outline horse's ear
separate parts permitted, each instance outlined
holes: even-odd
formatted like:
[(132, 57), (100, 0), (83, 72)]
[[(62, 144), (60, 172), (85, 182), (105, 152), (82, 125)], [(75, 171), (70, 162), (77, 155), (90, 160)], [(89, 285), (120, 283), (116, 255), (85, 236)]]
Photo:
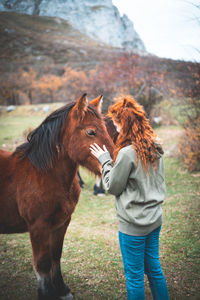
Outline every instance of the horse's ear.
[(103, 100), (103, 95), (98, 96), (97, 98), (90, 101), (90, 104), (94, 105), (97, 109), (99, 113), (101, 113)]
[(87, 95), (86, 93), (82, 95), (77, 101), (73, 109), (73, 115), (77, 118), (81, 120), (84, 118), (85, 114), (85, 113), (87, 110), (88, 104)]

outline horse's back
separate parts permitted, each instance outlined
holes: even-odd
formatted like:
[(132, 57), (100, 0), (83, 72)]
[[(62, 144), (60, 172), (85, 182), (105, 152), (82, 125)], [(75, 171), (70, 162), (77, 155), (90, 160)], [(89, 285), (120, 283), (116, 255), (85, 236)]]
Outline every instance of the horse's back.
[(16, 199), (17, 195), (17, 187), (16, 178), (14, 174), (15, 166), (15, 158), (13, 157), (11, 152), (3, 151), (5, 150), (0, 150), (0, 233), (11, 233), (26, 232), (27, 228), (26, 224), (23, 218), (20, 216)]

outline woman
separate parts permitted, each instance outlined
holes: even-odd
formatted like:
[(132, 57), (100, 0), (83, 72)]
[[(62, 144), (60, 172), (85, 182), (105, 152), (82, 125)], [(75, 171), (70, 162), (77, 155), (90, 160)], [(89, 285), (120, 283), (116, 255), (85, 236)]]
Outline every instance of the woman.
[(166, 282), (160, 265), (159, 256), (159, 237), (162, 221), (162, 210), (161, 205), (164, 201), (165, 195), (164, 168), (162, 155), (163, 153), (162, 147), (157, 143), (157, 138), (147, 119), (142, 106), (137, 103), (134, 99), (129, 96), (124, 98), (119, 98), (117, 102), (109, 108), (108, 112), (114, 123), (119, 131), (113, 160), (104, 145), (102, 150), (96, 143), (90, 146), (91, 153), (101, 162), (102, 166), (103, 182), (106, 190), (110, 193), (116, 196), (116, 205), (117, 215), (119, 222), (119, 241), (123, 260), (127, 289), (127, 300), (141, 300), (145, 299), (144, 284), (144, 273), (147, 274), (153, 297), (153, 299), (164, 300), (169, 299)]

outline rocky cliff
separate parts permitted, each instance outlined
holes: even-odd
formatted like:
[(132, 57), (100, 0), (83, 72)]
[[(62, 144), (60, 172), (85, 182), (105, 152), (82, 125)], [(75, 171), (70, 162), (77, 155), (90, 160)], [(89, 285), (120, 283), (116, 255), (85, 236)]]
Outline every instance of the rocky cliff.
[(120, 16), (118, 9), (112, 4), (112, 0), (0, 0), (0, 11), (9, 11), (32, 15), (57, 17), (62, 18), (70, 22), (75, 28), (84, 33), (93, 39), (115, 47), (123, 48), (130, 51), (141, 53), (145, 53), (145, 48), (144, 44), (135, 30), (133, 24), (126, 15)]

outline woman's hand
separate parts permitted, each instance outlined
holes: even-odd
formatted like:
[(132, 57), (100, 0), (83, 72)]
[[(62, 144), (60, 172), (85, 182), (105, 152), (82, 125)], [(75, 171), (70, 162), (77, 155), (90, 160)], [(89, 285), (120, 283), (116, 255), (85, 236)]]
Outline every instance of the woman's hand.
[(95, 156), (97, 159), (103, 154), (107, 152), (108, 152), (108, 151), (105, 145), (103, 145), (103, 149), (98, 145), (95, 143), (93, 144), (91, 144), (90, 147), (91, 154)]

